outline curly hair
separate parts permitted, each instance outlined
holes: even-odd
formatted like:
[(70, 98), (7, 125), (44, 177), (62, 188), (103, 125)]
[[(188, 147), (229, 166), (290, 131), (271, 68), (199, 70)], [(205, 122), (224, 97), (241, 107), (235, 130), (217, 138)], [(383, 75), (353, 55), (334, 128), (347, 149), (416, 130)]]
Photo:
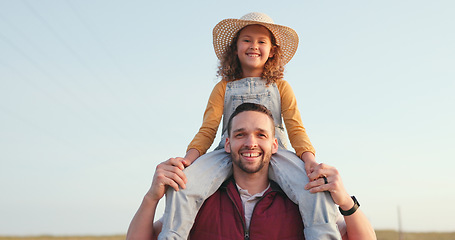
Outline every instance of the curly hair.
[[(245, 28), (243, 28), (237, 32), (233, 39), (231, 43), (226, 49), (221, 59), (219, 64), (217, 73), (217, 77), (221, 77), (224, 81), (232, 81), (240, 79), (243, 77), (243, 73), (239, 59), (237, 53), (237, 43), (240, 32)], [(268, 59), (265, 64), (264, 69), (262, 73), (262, 79), (266, 80), (267, 84), (273, 83), (280, 79), (282, 79), (284, 74), (284, 65), (282, 62), (282, 52), (280, 46), (276, 44), (276, 40), (273, 34), (269, 30), (271, 38), (273, 57)]]

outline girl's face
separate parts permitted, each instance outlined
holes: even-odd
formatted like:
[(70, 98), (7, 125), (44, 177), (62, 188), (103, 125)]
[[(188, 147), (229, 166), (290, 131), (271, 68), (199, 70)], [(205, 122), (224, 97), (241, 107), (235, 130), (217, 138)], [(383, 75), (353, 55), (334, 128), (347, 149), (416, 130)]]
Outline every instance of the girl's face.
[(241, 30), (237, 42), (237, 53), (242, 69), (243, 73), (243, 77), (261, 77), (265, 64), (269, 58), (273, 57), (272, 45), (271, 40), (271, 34), (269, 30), (263, 26), (259, 25), (249, 25)]

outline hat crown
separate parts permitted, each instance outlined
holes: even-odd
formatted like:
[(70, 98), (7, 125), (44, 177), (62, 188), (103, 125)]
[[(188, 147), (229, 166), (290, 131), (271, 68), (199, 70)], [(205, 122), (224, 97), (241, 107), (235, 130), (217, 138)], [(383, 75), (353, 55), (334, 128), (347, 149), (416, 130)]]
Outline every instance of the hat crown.
[(271, 17), (263, 13), (256, 12), (252, 12), (245, 15), (240, 18), (242, 20), (254, 21), (266, 23), (274, 24), (274, 22)]

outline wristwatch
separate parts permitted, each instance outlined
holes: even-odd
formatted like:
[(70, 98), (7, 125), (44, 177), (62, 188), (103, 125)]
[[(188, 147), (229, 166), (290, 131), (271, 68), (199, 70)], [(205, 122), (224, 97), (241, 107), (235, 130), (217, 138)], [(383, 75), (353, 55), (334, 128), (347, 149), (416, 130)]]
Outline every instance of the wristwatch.
[(356, 212), (356, 211), (360, 206), (360, 205), (356, 198), (354, 197), (356, 196), (351, 196), (351, 197), (354, 202), (354, 206), (350, 209), (346, 211), (342, 210), (339, 206), (339, 210), (343, 216), (349, 216)]

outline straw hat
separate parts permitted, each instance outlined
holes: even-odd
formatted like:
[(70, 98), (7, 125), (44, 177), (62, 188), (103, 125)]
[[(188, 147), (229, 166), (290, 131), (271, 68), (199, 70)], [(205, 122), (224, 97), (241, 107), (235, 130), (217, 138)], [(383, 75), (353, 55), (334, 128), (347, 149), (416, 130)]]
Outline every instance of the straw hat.
[(213, 29), (213, 41), (214, 49), (218, 59), (221, 59), (228, 46), (230, 45), (236, 33), (247, 25), (259, 24), (264, 26), (271, 31), (276, 39), (277, 43), (281, 48), (283, 52), (283, 60), (284, 64), (288, 63), (294, 55), (297, 49), (299, 40), (296, 32), (291, 28), (285, 26), (274, 24), (273, 20), (267, 15), (263, 13), (253, 12), (245, 15), (239, 19), (225, 19), (219, 22)]

